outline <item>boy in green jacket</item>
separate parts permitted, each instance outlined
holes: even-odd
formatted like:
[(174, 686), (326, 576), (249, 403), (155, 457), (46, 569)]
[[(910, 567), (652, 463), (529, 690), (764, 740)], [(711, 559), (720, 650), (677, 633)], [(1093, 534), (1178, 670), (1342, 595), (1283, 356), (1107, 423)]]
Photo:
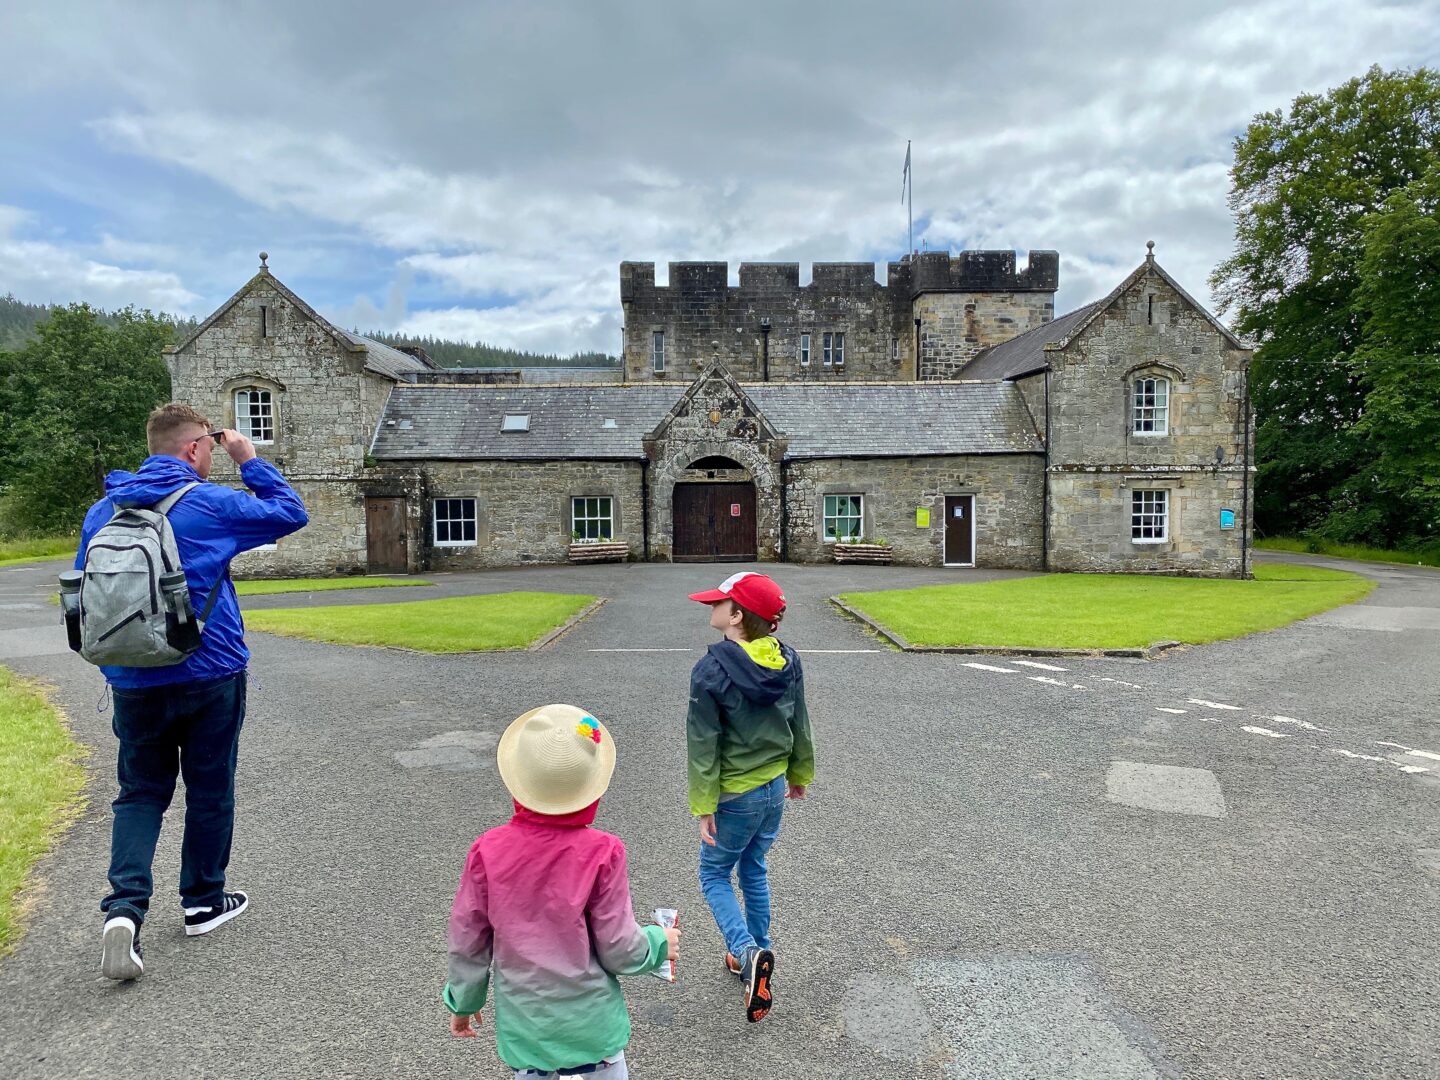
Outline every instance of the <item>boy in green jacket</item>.
[[(798, 655), (773, 637), (786, 607), (779, 584), (763, 574), (744, 572), (728, 577), (717, 589), (691, 594), (689, 598), (711, 606), (710, 626), (724, 635), (692, 669), (687, 731), (689, 809), (699, 820), (700, 846), (699, 875), (702, 891), (727, 945), (726, 969), (742, 978), (747, 1019), (756, 1023), (767, 1015), (773, 1003), (771, 980), (775, 960), (769, 935), (771, 909), (765, 857), (778, 835), (786, 799), (802, 798), (814, 776), (814, 748)], [(736, 873), (744, 901), (743, 914), (732, 881)]]

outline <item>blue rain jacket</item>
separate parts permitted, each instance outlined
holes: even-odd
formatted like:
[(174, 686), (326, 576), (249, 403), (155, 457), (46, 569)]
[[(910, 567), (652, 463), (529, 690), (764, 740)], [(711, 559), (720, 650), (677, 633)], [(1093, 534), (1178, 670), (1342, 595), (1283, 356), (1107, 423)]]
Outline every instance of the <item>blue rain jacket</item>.
[[(220, 590), (202, 633), (200, 649), (179, 664), (151, 668), (101, 667), (107, 681), (114, 687), (137, 688), (222, 678), (246, 670), (249, 658), (237, 596), (227, 574), (230, 562), (239, 553), (274, 542), (306, 525), (309, 517), (300, 499), (275, 466), (258, 456), (240, 467), (240, 477), (255, 496), (217, 484), (203, 483), (183, 496), (169, 514), (196, 614), (200, 614), (218, 582)], [(74, 567), (82, 570), (86, 545), (115, 512), (117, 504), (148, 508), (183, 485), (202, 480), (196, 470), (178, 458), (158, 454), (147, 458), (136, 473), (113, 470), (106, 478), (106, 496), (90, 507), (85, 519)]]

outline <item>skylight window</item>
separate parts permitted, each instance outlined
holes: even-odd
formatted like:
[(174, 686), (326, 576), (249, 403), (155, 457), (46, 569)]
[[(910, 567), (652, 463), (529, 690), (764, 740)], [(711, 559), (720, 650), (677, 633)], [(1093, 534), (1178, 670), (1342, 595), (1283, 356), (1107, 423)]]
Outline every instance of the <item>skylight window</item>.
[(504, 415), (501, 432), (529, 432), (530, 418), (528, 413), (508, 413)]
[(614, 418), (605, 418), (602, 424), (602, 428), (607, 429), (618, 429), (618, 424)]

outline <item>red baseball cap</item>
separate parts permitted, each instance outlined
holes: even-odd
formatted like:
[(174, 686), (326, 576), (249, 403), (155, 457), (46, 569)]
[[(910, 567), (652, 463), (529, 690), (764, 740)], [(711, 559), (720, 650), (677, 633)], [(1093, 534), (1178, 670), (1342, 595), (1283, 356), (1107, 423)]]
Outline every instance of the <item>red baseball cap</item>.
[(746, 571), (728, 577), (715, 589), (689, 594), (689, 598), (702, 603), (711, 604), (730, 599), (747, 611), (766, 621), (775, 622), (786, 608), (786, 601), (779, 585), (772, 578), (759, 573)]

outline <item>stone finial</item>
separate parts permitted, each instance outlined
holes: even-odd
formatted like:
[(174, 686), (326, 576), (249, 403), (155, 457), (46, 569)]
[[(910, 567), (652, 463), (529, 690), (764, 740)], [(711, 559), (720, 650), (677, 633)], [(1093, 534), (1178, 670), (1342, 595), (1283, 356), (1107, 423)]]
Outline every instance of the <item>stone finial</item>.
[(267, 263), (268, 257), (268, 253), (264, 251), (259, 253), (260, 263), (260, 271), (268, 271), (268, 267)]
[(1146, 242), (1147, 253), (1146, 257), (1148, 261), (1153, 261), (1153, 255), (1155, 244), (1156, 243), (1152, 240)]

